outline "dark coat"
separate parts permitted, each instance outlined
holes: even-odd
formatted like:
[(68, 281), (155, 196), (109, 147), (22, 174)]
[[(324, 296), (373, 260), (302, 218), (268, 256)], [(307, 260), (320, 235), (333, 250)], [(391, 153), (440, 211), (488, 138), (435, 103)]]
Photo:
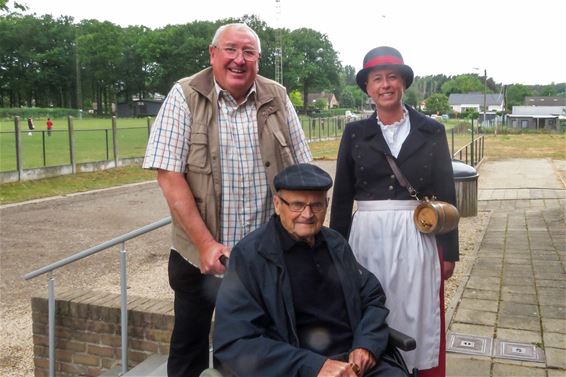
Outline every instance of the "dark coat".
[[(384, 154), (392, 155), (376, 119), (375, 112), (370, 118), (350, 123), (346, 127), (341, 140), (337, 161), (331, 213), (330, 226), (348, 239), (352, 218), (353, 202), (368, 200), (412, 200), (406, 188), (401, 187), (389, 165)], [(418, 192), (429, 197), (433, 195), (439, 199), (456, 205), (455, 188), (451, 159), (444, 126), (407, 106), (411, 125), (411, 129), (398, 155), (397, 164), (407, 179)], [(459, 260), (458, 229), (449, 233), (436, 236), (438, 245), (443, 249), (445, 261), (455, 261)]]
[[(214, 334), (213, 340), (215, 357), (221, 362), (222, 366), (238, 376), (252, 377), (279, 376), (316, 376), (327, 358), (307, 349), (301, 349), (296, 331), (292, 292), (275, 223), (273, 216), (270, 221), (241, 240), (232, 250), (228, 267), (217, 296)], [(357, 263), (345, 239), (333, 230), (323, 227), (321, 231), (341, 281), (348, 317), (353, 333), (352, 349), (363, 348), (369, 350), (379, 360), (387, 345), (389, 331), (385, 321), (388, 311), (384, 306), (385, 296), (377, 278)]]

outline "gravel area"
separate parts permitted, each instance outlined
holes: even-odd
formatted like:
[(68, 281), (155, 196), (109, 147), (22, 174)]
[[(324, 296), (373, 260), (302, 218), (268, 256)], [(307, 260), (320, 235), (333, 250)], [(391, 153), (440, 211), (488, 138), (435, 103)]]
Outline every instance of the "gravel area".
[[(167, 207), (155, 182), (150, 182), (123, 187), (36, 201), (18, 205), (7, 205), (0, 208), (0, 376), (33, 376), (33, 354), (30, 298), (37, 292), (45, 293), (47, 289), (47, 277), (42, 276), (30, 281), (24, 281), (23, 275), (52, 262), (98, 244), (134, 229), (168, 216)], [(167, 227), (126, 243), (128, 258), (128, 292), (132, 295), (163, 298), (173, 297), (167, 279), (167, 268), (169, 237)], [(56, 290), (67, 288), (90, 288), (103, 291), (119, 292), (118, 248), (113, 248), (59, 270), (54, 274)], [(461, 260), (457, 265), (454, 277), (447, 282), (445, 289), (446, 305), (448, 306), (460, 283), (467, 277), (465, 273), (475, 257), (476, 246), (489, 220), (489, 212), (480, 212), (477, 217), (461, 218), (460, 227)], [(335, 161), (319, 161), (320, 165), (331, 172)]]

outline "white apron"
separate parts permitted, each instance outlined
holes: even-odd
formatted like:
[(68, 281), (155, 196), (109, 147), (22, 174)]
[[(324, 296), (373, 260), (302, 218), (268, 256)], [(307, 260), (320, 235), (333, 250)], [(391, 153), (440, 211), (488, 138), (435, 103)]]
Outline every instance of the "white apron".
[(441, 333), (440, 324), (440, 265), (435, 238), (421, 233), (416, 229), (413, 220), (413, 210), (419, 203), (415, 200), (382, 200), (378, 201), (359, 201), (353, 219), (349, 242), (359, 263), (377, 276), (386, 294), (386, 306), (390, 311), (387, 321), (388, 325), (416, 339), (416, 350), (402, 353), (409, 369), (417, 368), (421, 370), (433, 368), (438, 365)]

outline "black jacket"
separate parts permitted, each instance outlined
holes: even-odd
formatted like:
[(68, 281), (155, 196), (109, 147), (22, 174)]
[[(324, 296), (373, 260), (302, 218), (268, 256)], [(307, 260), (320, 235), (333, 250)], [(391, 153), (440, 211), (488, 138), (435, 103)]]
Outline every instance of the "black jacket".
[[(341, 140), (338, 156), (332, 202), (330, 226), (348, 239), (352, 217), (353, 201), (376, 200), (413, 200), (405, 188), (401, 187), (389, 165), (384, 154), (392, 155), (376, 120), (375, 112), (369, 119), (348, 123)], [(455, 189), (451, 159), (444, 126), (407, 106), (411, 125), (411, 129), (398, 155), (397, 164), (407, 179), (418, 192), (429, 197), (433, 195), (439, 199), (456, 205)], [(443, 249), (445, 261), (455, 261), (459, 260), (458, 229), (449, 233), (436, 236), (438, 245)]]
[[(270, 221), (244, 238), (232, 249), (229, 266), (222, 282), (217, 298), (213, 341), (215, 357), (220, 361), (223, 367), (238, 376), (252, 377), (279, 376), (316, 376), (324, 363), (326, 357), (300, 347), (296, 331), (292, 292), (273, 216)], [(323, 227), (320, 231), (326, 242), (342, 284), (344, 297), (348, 316), (353, 333), (353, 348), (365, 348), (379, 360), (387, 345), (389, 331), (385, 321), (388, 311), (384, 306), (385, 296), (377, 278), (357, 263), (345, 239), (333, 230)]]

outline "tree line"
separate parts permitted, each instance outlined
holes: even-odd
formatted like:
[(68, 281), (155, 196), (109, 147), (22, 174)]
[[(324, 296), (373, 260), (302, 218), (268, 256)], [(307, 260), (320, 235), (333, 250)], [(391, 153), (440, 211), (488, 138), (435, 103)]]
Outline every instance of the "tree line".
[[(326, 35), (309, 28), (294, 29), (273, 29), (255, 15), (212, 21), (199, 21), (153, 29), (143, 26), (122, 27), (107, 21), (87, 20), (76, 22), (69, 16), (54, 18), (49, 15), (24, 14), (25, 7), (9, 10), (6, 5), (0, 8), (0, 107), (53, 107), (95, 110), (98, 115), (111, 114), (113, 103), (129, 102), (134, 98), (147, 99), (166, 94), (175, 80), (193, 74), (209, 65), (208, 47), (215, 31), (220, 25), (231, 22), (244, 22), (254, 29), (261, 39), (262, 55), (260, 62), (260, 74), (270, 78), (275, 77), (278, 40), (282, 41), (283, 83), (297, 107), (307, 109), (307, 93), (324, 91), (334, 93), (343, 108), (359, 108), (366, 98), (355, 83), (355, 68), (349, 65), (343, 66), (334, 47)], [(475, 74), (466, 74), (452, 77), (443, 75), (416, 77), (413, 86), (406, 92), (406, 101), (417, 108), (432, 95), (483, 91), (484, 85), (483, 78)], [(552, 95), (566, 92), (563, 84), (540, 87), (514, 85), (505, 89), (512, 104), (521, 104), (525, 95)], [(498, 93), (503, 88), (489, 77), (486, 82), (488, 91)]]

